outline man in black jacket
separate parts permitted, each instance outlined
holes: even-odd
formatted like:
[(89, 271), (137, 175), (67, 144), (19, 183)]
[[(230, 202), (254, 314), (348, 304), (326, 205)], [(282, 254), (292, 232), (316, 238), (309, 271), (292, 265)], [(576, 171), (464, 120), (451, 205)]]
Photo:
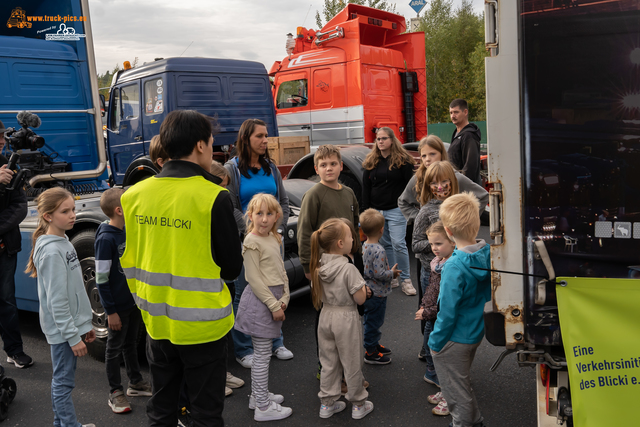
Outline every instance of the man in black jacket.
[(450, 105), (450, 117), (456, 129), (453, 133), (450, 146), (448, 150), (449, 159), (455, 168), (459, 170), (467, 177), (482, 187), (480, 172), (481, 167), (480, 160), (480, 147), (481, 133), (478, 127), (473, 123), (469, 123), (468, 118), (468, 107), (467, 102), (463, 99), (454, 99)]
[[(17, 254), (21, 249), (21, 237), (19, 229), (19, 225), (26, 216), (27, 212), (27, 201), (25, 192), (22, 188), (0, 192), (0, 335), (4, 343), (4, 349), (8, 356), (7, 362), (12, 363), (19, 368), (23, 368), (33, 365), (33, 360), (23, 352), (23, 344), (20, 331), (18, 313), (15, 296), (15, 274), (17, 266)], [(6, 165), (8, 161), (5, 156), (0, 155), (0, 184), (8, 185), (12, 180), (14, 172), (8, 169)], [(0, 120), (0, 146), (5, 144), (5, 131), (4, 126)]]

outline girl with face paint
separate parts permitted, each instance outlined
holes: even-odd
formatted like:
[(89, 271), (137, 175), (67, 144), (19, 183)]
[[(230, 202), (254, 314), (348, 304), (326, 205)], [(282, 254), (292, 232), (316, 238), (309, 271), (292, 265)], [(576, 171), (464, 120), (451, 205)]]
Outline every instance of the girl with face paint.
[(439, 220), (439, 211), (441, 203), (452, 195), (459, 193), (458, 181), (453, 166), (447, 161), (438, 161), (430, 164), (424, 175), (423, 186), (420, 196), (420, 202), (422, 206), (415, 220), (412, 239), (412, 249), (421, 264), (420, 284), (423, 295), (429, 282), (430, 272), (430, 264), (435, 256), (431, 250), (431, 246), (427, 238), (426, 232), (428, 228)]

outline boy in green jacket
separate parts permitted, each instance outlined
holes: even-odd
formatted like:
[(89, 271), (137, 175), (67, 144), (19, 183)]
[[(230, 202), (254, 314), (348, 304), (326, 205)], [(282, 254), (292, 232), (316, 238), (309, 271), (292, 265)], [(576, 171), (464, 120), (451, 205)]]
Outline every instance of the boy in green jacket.
[(322, 223), (331, 218), (344, 218), (349, 219), (357, 230), (359, 222), (359, 206), (355, 194), (349, 187), (341, 185), (338, 181), (343, 165), (339, 148), (333, 145), (322, 145), (317, 150), (314, 156), (314, 167), (321, 180), (303, 195), (300, 214), (298, 220), (298, 239), (299, 257), (304, 269), (307, 279), (311, 278), (309, 273), (310, 251), (310, 241), (312, 233), (319, 229)]

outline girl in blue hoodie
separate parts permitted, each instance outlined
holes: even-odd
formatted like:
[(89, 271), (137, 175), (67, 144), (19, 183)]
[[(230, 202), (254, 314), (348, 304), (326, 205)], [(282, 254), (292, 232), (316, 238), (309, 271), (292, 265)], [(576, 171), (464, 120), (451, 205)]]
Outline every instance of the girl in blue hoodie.
[(37, 277), (40, 321), (41, 327), (51, 348), (51, 354), (53, 371), (52, 386), (52, 401), (54, 416), (54, 427), (95, 427), (94, 424), (80, 424), (77, 420), (71, 394), (75, 384), (76, 359), (88, 353), (84, 341), (89, 343), (95, 340), (95, 334), (91, 324), (92, 314), (89, 300), (85, 290), (79, 261), (75, 249), (64, 232), (73, 228), (75, 221), (75, 202), (71, 193), (62, 188), (52, 188), (42, 193), (37, 199), (39, 221), (37, 229), (33, 234), (32, 250), (26, 271), (33, 277)]

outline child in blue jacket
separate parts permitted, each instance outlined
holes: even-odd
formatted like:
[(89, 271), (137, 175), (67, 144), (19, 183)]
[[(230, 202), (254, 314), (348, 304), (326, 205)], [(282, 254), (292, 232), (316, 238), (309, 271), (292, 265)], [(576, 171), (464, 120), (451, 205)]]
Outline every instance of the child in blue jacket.
[(483, 427), (484, 425), (470, 381), (470, 370), (476, 351), (482, 340), (484, 333), (483, 311), (485, 303), (490, 300), (490, 247), (482, 240), (475, 240), (481, 223), (478, 214), (478, 200), (471, 193), (463, 193), (450, 197), (441, 204), (439, 215), (447, 234), (456, 244), (456, 249), (442, 270), (440, 292), (438, 300), (439, 308), (436, 321), (428, 342), (439, 379), (442, 392), (452, 416), (454, 427)]

